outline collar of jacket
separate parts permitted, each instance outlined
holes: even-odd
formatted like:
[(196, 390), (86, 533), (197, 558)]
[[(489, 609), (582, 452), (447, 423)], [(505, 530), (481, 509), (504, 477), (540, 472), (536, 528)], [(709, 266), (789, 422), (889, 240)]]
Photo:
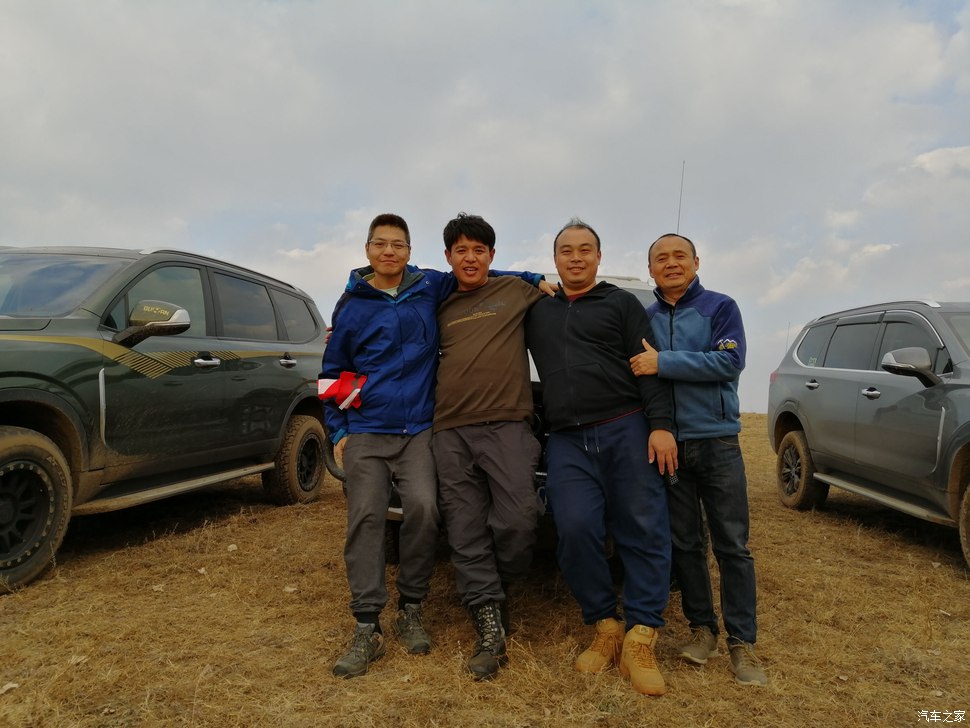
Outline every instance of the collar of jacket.
[[(594, 287), (582, 294), (578, 300), (583, 299), (599, 299), (603, 298), (613, 291), (618, 289), (617, 285), (604, 281), (599, 281)], [(560, 286), (559, 290), (556, 292), (555, 297), (569, 302), (569, 298), (564, 288)]]
[[(365, 278), (374, 272), (373, 266), (366, 266), (352, 271), (346, 290), (350, 292), (369, 294), (380, 296), (385, 295), (382, 291), (371, 285)], [(398, 299), (407, 290), (413, 287), (425, 277), (424, 272), (408, 263), (405, 267), (401, 281), (398, 287)]]
[[(677, 302), (678, 305), (684, 302), (689, 302), (701, 294), (705, 290), (701, 284), (699, 276), (695, 276), (688, 286), (685, 292)], [(662, 307), (669, 308), (674, 308), (663, 296), (659, 288), (654, 288), (654, 294)]]

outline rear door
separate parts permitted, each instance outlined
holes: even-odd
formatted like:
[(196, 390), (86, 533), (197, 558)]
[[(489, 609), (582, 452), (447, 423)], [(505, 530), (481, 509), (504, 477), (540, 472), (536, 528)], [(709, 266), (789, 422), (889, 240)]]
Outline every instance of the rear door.
[(842, 470), (851, 469), (855, 459), (856, 413), (862, 376), (871, 370), (879, 327), (880, 313), (840, 318), (818, 366), (805, 370), (805, 391), (799, 400), (805, 415), (803, 419), (812, 423), (809, 441), (818, 464)]
[(224, 363), (228, 376), (228, 396), (233, 401), (230, 428), (234, 444), (248, 452), (269, 451), (279, 438), (291, 404), (306, 394), (308, 388), (315, 389), (322, 349), (313, 345), (319, 332), (319, 326), (302, 298), (256, 280), (243, 277), (227, 271), (213, 271), (212, 281), (217, 307), (217, 329), (224, 348), (234, 353)]

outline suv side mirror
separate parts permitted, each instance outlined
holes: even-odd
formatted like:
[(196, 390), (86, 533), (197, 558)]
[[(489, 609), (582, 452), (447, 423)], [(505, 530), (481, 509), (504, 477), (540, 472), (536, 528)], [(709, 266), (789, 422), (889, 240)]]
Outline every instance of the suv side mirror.
[(152, 336), (165, 335), (176, 335), (188, 330), (191, 324), (191, 320), (188, 312), (174, 304), (156, 300), (141, 300), (133, 308), (129, 318), (131, 325), (118, 333), (112, 338), (112, 342), (127, 346), (132, 346)]
[(928, 351), (921, 347), (908, 347), (887, 352), (884, 356), (881, 363), (882, 368), (891, 373), (903, 376), (912, 376), (928, 387), (941, 383), (942, 379), (932, 370), (932, 363)]

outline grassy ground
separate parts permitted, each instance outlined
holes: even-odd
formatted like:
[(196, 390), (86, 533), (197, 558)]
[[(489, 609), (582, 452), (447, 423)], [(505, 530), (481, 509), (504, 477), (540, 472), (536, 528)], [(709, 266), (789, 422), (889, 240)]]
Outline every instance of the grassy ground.
[(514, 602), (510, 664), (494, 682), (474, 683), (462, 671), (475, 635), (454, 594), (452, 571), (443, 548), (425, 616), (437, 645), (429, 657), (408, 657), (394, 643), (367, 676), (349, 681), (332, 679), (329, 668), (342, 651), (352, 628), (342, 554), (344, 513), (342, 490), (332, 482), (320, 502), (304, 507), (276, 508), (266, 505), (255, 479), (133, 510), (75, 519), (52, 575), (0, 601), (0, 725), (5, 726), (536, 726), (914, 726), (926, 721), (919, 711), (940, 711), (937, 720), (970, 709), (970, 584), (955, 531), (899, 515), (835, 490), (822, 511), (797, 514), (778, 505), (763, 415), (745, 415), (742, 443), (749, 472), (753, 550), (759, 578), (759, 650), (771, 681), (766, 689), (735, 685), (724, 650), (701, 669), (680, 662), (674, 646), (688, 634), (674, 594), (658, 652), (670, 691), (659, 700), (637, 696), (615, 672), (593, 677), (575, 674), (570, 663), (591, 637), (554, 567), (550, 538), (537, 555), (532, 589)]

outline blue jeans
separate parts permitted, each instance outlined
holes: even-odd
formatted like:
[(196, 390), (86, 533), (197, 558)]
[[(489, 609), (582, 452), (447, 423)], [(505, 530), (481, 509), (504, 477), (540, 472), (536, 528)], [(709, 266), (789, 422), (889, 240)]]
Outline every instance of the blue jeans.
[(747, 546), (749, 535), (749, 519), (746, 476), (737, 435), (724, 437), (678, 442), (678, 484), (667, 487), (672, 537), (673, 570), (681, 590), (683, 612), (692, 628), (703, 626), (718, 634), (718, 620), (714, 607), (701, 508), (702, 503), (712, 548), (720, 571), (722, 613), (729, 640), (755, 643), (757, 634), (756, 601), (756, 579), (753, 559)]
[(606, 538), (609, 533), (624, 567), (623, 610), (627, 630), (638, 624), (654, 627), (664, 626), (663, 612), (669, 597), (670, 559), (670, 533), (665, 488), (656, 465), (647, 461), (648, 427), (643, 414), (637, 413), (609, 422), (550, 434), (547, 448), (548, 476), (546, 489), (559, 537), (557, 553), (560, 569), (588, 624), (617, 615), (618, 601), (607, 559)]

